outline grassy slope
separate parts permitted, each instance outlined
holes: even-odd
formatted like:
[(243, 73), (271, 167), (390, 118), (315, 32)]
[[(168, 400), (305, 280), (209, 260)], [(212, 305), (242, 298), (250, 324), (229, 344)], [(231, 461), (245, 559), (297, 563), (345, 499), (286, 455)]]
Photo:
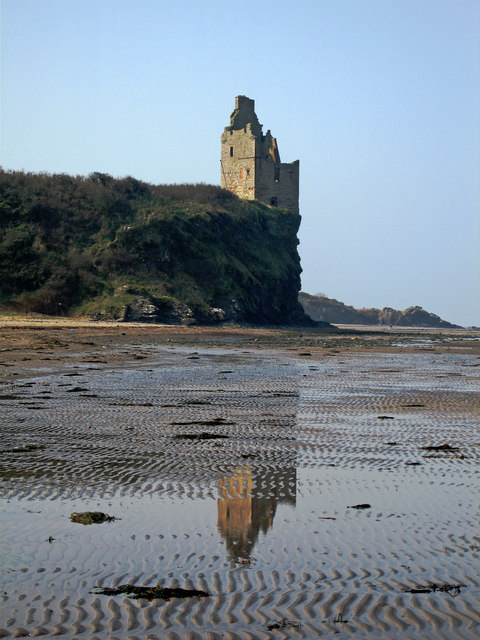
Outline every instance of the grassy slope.
[(99, 313), (105, 317), (119, 317), (122, 308), (142, 296), (160, 308), (187, 305), (197, 319), (206, 318), (211, 307), (236, 308), (239, 321), (282, 323), (302, 316), (296, 299), (300, 284), (300, 268), (296, 235), (300, 221), (300, 216), (254, 202), (239, 200), (230, 193), (209, 185), (152, 186), (129, 177), (119, 180), (98, 172), (86, 178), (63, 175), (26, 174), (19, 172), (0, 172), (0, 303), (13, 309), (51, 314)]

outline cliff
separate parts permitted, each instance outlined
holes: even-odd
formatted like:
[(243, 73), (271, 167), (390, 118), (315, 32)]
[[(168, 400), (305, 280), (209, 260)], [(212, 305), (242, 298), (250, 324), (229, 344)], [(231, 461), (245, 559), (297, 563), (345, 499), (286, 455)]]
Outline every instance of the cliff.
[(341, 302), (321, 295), (317, 296), (301, 292), (299, 296), (299, 300), (307, 314), (314, 320), (342, 324), (386, 325), (393, 326), (418, 327), (445, 328), (458, 328), (458, 326), (443, 320), (438, 316), (425, 310), (418, 306), (413, 306), (401, 311), (389, 308), (379, 309), (372, 308), (368, 309), (356, 309)]
[(254, 202), (241, 200), (225, 190), (210, 185), (185, 185), (153, 186), (130, 177), (117, 180), (106, 174), (95, 173), (86, 178), (63, 175), (27, 174), (19, 172), (0, 172), (0, 303), (4, 309), (62, 315), (89, 315), (96, 318), (175, 323), (190, 322), (209, 323), (227, 321), (272, 324), (311, 324), (298, 301), (301, 268), (297, 250), (300, 215)]

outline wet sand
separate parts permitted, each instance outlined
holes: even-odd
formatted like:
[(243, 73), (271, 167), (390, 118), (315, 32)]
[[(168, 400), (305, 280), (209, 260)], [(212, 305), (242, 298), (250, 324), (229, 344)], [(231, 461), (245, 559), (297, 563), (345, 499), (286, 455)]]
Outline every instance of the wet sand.
[[(478, 332), (426, 332), (364, 333), (328, 335), (318, 331), (160, 327), (4, 320), (0, 325), (2, 429), (0, 495), (2, 507), (2, 591), (0, 637), (212, 639), (223, 638), (314, 638), (339, 633), (340, 637), (405, 639), (477, 638), (480, 623), (478, 562), (480, 549), (478, 492), (480, 343)], [(130, 594), (104, 595), (101, 590), (126, 585), (203, 590), (210, 596), (150, 600)], [(72, 512), (101, 511), (117, 519), (85, 526), (69, 520)]]

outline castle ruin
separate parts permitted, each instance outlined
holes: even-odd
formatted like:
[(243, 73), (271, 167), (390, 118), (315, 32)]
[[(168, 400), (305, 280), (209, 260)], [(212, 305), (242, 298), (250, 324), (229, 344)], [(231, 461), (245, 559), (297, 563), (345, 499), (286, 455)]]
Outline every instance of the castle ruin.
[(289, 163), (281, 163), (276, 140), (269, 130), (263, 136), (262, 129), (254, 110), (255, 101), (245, 96), (236, 96), (235, 101), (235, 109), (230, 117), (230, 126), (225, 127), (221, 140), (221, 186), (242, 198), (259, 201), (271, 206), (287, 209), (295, 213), (299, 213), (299, 160)]

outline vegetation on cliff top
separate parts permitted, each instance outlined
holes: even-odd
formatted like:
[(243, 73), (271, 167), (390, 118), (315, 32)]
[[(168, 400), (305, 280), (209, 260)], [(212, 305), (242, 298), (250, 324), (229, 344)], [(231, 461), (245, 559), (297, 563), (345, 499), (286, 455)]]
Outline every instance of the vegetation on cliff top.
[(0, 171), (0, 304), (5, 308), (25, 312), (65, 315), (91, 315), (98, 318), (146, 319), (161, 322), (240, 320), (250, 322), (283, 323), (308, 321), (297, 301), (301, 271), (297, 248), (298, 215), (251, 201), (240, 200), (229, 192), (211, 185), (150, 185), (130, 177), (115, 179), (106, 174), (94, 173), (84, 177)]

